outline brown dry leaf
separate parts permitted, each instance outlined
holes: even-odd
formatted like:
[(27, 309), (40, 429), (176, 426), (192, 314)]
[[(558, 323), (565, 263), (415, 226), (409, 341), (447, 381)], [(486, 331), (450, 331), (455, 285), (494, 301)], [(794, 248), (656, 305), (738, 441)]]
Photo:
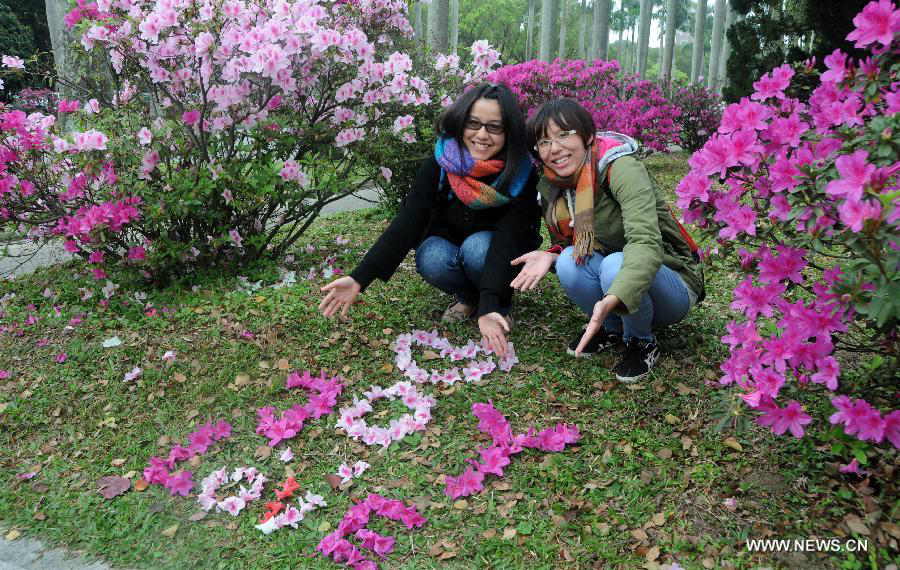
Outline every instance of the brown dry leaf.
[(508, 527), (504, 529), (502, 538), (505, 540), (509, 540), (513, 538), (517, 535), (517, 531), (515, 527)]
[(228, 530), (237, 530), (238, 528), (238, 523), (236, 522), (230, 522), (226, 524), (225, 523), (224, 528)]
[(107, 476), (101, 478), (98, 482), (98, 490), (104, 498), (111, 499), (124, 493), (130, 488), (131, 484), (130, 480), (123, 477), (113, 476)]
[(560, 553), (563, 558), (568, 562), (572, 562), (576, 560), (575, 559), (568, 548), (566, 547), (562, 547)]
[(460, 500), (456, 500), (453, 504), (453, 508), (460, 510), (464, 510), (464, 509), (468, 508), (468, 502), (464, 499), (458, 499)]
[(870, 534), (870, 530), (865, 524), (857, 515), (850, 514), (845, 517), (844, 522), (847, 526), (851, 532), (868, 536)]
[(438, 556), (439, 561), (440, 560), (445, 560), (456, 557), (457, 553), (456, 551), (447, 550)]
[(742, 445), (733, 437), (727, 437), (723, 442), (724, 445), (737, 451), (743, 451)]
[(900, 539), (900, 525), (888, 522), (885, 522), (880, 525), (886, 532), (896, 539)]
[(284, 371), (289, 370), (290, 366), (290, 364), (288, 360), (283, 358), (279, 359), (276, 363), (278, 370)]
[(235, 387), (241, 387), (250, 384), (251, 379), (249, 375), (245, 374), (239, 374), (235, 377), (234, 384)]
[(254, 456), (259, 459), (266, 459), (270, 457), (272, 453), (272, 448), (267, 445), (259, 445), (255, 451)]
[(704, 568), (711, 570), (715, 567), (715, 560), (711, 558), (704, 558), (701, 562)]
[(497, 530), (492, 528), (487, 530), (483, 532), (481, 536), (485, 539), (489, 539), (494, 538), (497, 534)]
[(111, 465), (114, 467), (120, 467), (124, 465), (126, 461), (126, 459), (122, 458), (116, 458), (111, 461)]
[(340, 488), (342, 478), (335, 474), (328, 474), (325, 476), (326, 480), (333, 490)]
[(394, 367), (392, 364), (388, 363), (380, 367), (379, 371), (384, 373), (389, 374), (393, 372)]
[(653, 515), (651, 519), (651, 523), (655, 526), (659, 527), (664, 525), (666, 518), (664, 512), (660, 512)]
[(189, 421), (195, 418), (200, 415), (200, 413), (198, 409), (193, 409), (188, 411), (186, 418)]
[(161, 531), (161, 535), (169, 538), (173, 538), (177, 532), (179, 528), (180, 524), (175, 524)]
[(47, 516), (44, 512), (40, 511), (38, 512), (37, 512), (33, 515), (33, 519), (39, 521), (43, 521), (47, 519)]
[(611, 449), (607, 448), (602, 455), (601, 460), (602, 463), (607, 464), (612, 460), (612, 454)]
[(202, 459), (200, 455), (194, 455), (188, 460), (188, 464), (193, 468), (195, 468), (199, 467), (202, 463)]
[(163, 435), (158, 439), (157, 444), (159, 446), (168, 446), (171, 442), (171, 437), (167, 435)]
[(688, 451), (693, 445), (693, 441), (691, 437), (687, 436), (682, 436), (680, 439), (682, 446), (683, 451)]
[(636, 529), (630, 530), (630, 534), (636, 539), (643, 542), (649, 539), (648, 535), (643, 529), (640, 528)]
[(184, 374), (180, 373), (174, 373), (173, 378), (176, 382), (181, 383), (182, 383), (186, 382), (187, 378)]
[(660, 550), (658, 546), (653, 546), (647, 551), (645, 555), (645, 559), (649, 561), (654, 561), (658, 558), (660, 554)]
[(673, 453), (671, 449), (669, 448), (662, 448), (657, 452), (657, 456), (661, 458), (662, 459), (669, 459), (672, 457)]
[(429, 549), (428, 554), (431, 556), (436, 557), (440, 556), (443, 552), (443, 548), (440, 542), (436, 542), (436, 543), (432, 545)]
[(440, 359), (440, 355), (437, 353), (433, 351), (429, 350), (425, 350), (423, 353), (423, 359), (426, 360), (433, 360)]
[(140, 492), (144, 491), (148, 488), (149, 484), (145, 479), (140, 478), (135, 481), (134, 486), (135, 491)]
[(192, 514), (189, 518), (189, 520), (194, 522), (199, 521), (203, 519), (207, 516), (207, 512), (202, 510)]
[(258, 367), (261, 369), (267, 369), (271, 368), (271, 364), (267, 361), (262, 361), (258, 362)]
[(664, 417), (665, 422), (671, 425), (677, 425), (680, 421), (680, 419), (676, 416), (672, 414), (666, 414)]
[(13, 529), (6, 533), (5, 538), (8, 541), (13, 541), (17, 539), (21, 536), (21, 532), (15, 529)]
[(603, 522), (605, 523), (600, 523), (596, 524), (596, 528), (598, 532), (599, 533), (603, 536), (607, 535), (610, 531), (611, 530), (611, 526), (607, 523)]
[(676, 383), (676, 389), (679, 395), (685, 396), (686, 395), (699, 393), (697, 389), (689, 387), (683, 383)]
[(495, 481), (493, 484), (493, 488), (498, 491), (507, 491), (512, 488), (510, 483), (505, 481)]

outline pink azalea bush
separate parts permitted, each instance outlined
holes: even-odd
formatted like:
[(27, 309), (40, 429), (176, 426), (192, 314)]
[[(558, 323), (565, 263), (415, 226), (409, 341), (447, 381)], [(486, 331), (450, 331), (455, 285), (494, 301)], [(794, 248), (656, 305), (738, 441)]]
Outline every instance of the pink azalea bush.
[[(725, 108), (719, 130), (690, 160), (691, 170), (677, 188), (678, 202), (687, 219), (717, 236), (719, 254), (734, 254), (746, 276), (734, 289), (731, 306), (740, 316), (727, 325), (728, 334), (721, 338), (731, 351), (722, 366), (722, 385), (736, 385), (745, 404), (759, 413), (757, 421), (777, 433), (802, 437), (815, 421), (808, 407), (815, 394), (824, 394), (837, 410), (828, 421), (859, 440), (900, 446), (900, 410), (890, 408), (896, 405), (896, 386), (880, 388), (870, 377), (880, 361), (887, 370), (896, 370), (898, 351), (897, 325), (900, 309), (900, 259), (897, 137), (900, 90), (896, 69), (900, 12), (890, 0), (871, 2), (854, 20), (856, 28), (847, 38), (872, 54), (858, 62), (837, 50), (825, 59), (826, 69), (806, 103), (787, 95), (795, 71), (785, 64), (758, 79), (753, 95)], [(881, 353), (862, 375), (837, 359), (841, 348)], [(841, 393), (862, 388), (851, 381), (854, 376), (862, 376), (870, 401)]]
[[(343, 1), (208, 0), (195, 3), (146, 0), (80, 0), (66, 18), (83, 58), (110, 71), (113, 86), (85, 96), (86, 101), (59, 101), (58, 112), (67, 114), (68, 134), (51, 117), (3, 113), (3, 150), (0, 156), (0, 224), (28, 232), (35, 240), (64, 235), (67, 249), (87, 260), (98, 250), (105, 255), (89, 263), (97, 270), (120, 263), (141, 267), (148, 277), (163, 279), (193, 266), (281, 255), (307, 229), (323, 206), (362, 187), (385, 180), (389, 159), (417, 141), (413, 121), (431, 122), (430, 110), (446, 95), (412, 70), (412, 59), (403, 49), (412, 31), (406, 17), (406, 3), (400, 0), (357, 0)], [(481, 43), (472, 49), (476, 70), (493, 66), (496, 52)]]
[(551, 63), (533, 60), (519, 64), (502, 67), (489, 76), (490, 80), (507, 84), (516, 94), (520, 103), (530, 116), (545, 101), (561, 97), (573, 98), (589, 111), (599, 129), (617, 131), (632, 136), (650, 149), (665, 151), (669, 143), (679, 143), (677, 119), (681, 111), (668, 101), (655, 83), (622, 73), (618, 61), (594, 60), (590, 62), (579, 60), (556, 60)]
[(701, 84), (694, 84), (679, 82), (672, 82), (666, 89), (665, 96), (679, 111), (676, 122), (679, 128), (679, 144), (683, 149), (693, 152), (699, 150), (711, 136), (715, 133), (719, 126), (724, 106), (721, 97)]

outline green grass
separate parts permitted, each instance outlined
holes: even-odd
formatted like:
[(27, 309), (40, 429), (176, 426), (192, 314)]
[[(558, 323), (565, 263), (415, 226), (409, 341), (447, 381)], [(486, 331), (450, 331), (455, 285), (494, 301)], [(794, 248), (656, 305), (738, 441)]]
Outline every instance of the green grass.
[[(148, 317), (132, 298), (137, 286), (125, 283), (106, 309), (96, 305), (100, 295), (82, 302), (79, 288), (100, 289), (90, 278), (72, 279), (70, 266), (53, 268), (0, 285), (0, 295), (15, 293), (0, 324), (22, 323), (32, 302), (41, 320), (16, 334), (0, 334), (0, 369), (12, 370), (12, 379), (0, 381), (0, 511), (5, 527), (100, 557), (117, 566), (150, 568), (334, 568), (334, 563), (310, 556), (319, 539), (337, 524), (352, 499), (373, 492), (417, 502), (429, 523), (412, 533), (393, 523), (374, 521), (372, 529), (397, 536), (397, 549), (381, 565), (386, 568), (638, 568), (659, 549), (655, 562), (686, 567), (877, 568), (896, 558), (886, 523), (898, 523), (896, 484), (890, 477), (863, 484), (835, 475), (835, 459), (814, 449), (810, 439), (776, 438), (756, 427), (733, 432), (733, 396), (713, 386), (724, 351), (720, 343), (734, 274), (710, 270), (707, 301), (660, 337), (665, 353), (650, 379), (630, 387), (617, 383), (609, 371), (615, 355), (573, 361), (563, 347), (585, 320), (566, 300), (553, 276), (533, 292), (517, 297), (515, 342), (521, 363), (509, 373), (493, 372), (486, 382), (439, 391), (428, 430), (383, 450), (358, 445), (334, 430), (335, 415), (311, 422), (290, 444), (297, 458), (289, 464), (303, 488), (324, 495), (329, 507), (311, 513), (299, 528), (264, 536), (252, 526), (265, 507), (259, 500), (237, 518), (218, 512), (194, 522), (195, 498), (172, 497), (158, 485), (105, 501), (96, 490), (96, 480), (107, 475), (139, 476), (150, 456), (167, 454), (161, 435), (178, 442), (200, 422), (225, 418), (235, 426), (233, 438), (214, 446), (194, 469), (196, 481), (220, 466), (255, 465), (276, 481), (289, 474), (276, 455), (261, 459), (255, 452), (266, 441), (255, 433), (255, 408), (271, 404), (283, 409), (305, 398), (283, 388), (286, 374), (276, 363), (285, 358), (293, 369), (340, 373), (347, 381), (342, 406), (373, 384), (388, 386), (401, 378), (384, 370), (394, 357), (387, 345), (399, 332), (436, 327), (457, 343), (478, 335), (471, 322), (442, 328), (436, 319), (449, 300), (417, 278), (409, 258), (389, 284), (374, 283), (347, 321), (329, 321), (316, 314), (322, 280), (302, 281), (291, 288), (238, 292), (235, 277), (213, 273), (185, 278), (185, 286), (145, 292), (162, 316)], [(515, 457), (502, 480), (488, 475), (486, 491), (455, 504), (443, 494), (442, 476), (459, 474), (476, 446), (486, 441), (470, 411), (472, 403), (489, 400), (505, 413), (517, 431), (562, 421), (579, 425), (584, 439), (560, 454), (528, 450)], [(387, 223), (371, 210), (319, 220), (298, 247), (292, 267), (302, 274), (329, 253), (337, 253), (340, 267), (350, 268)], [(744, 547), (745, 538), (835, 537), (848, 513), (866, 519), (871, 532), (868, 554), (750, 554)], [(347, 490), (332, 490), (325, 478), (342, 462), (361, 458), (373, 466)], [(686, 169), (684, 155), (647, 160), (658, 180), (670, 189)], [(246, 269), (247, 279), (272, 284), (279, 274), (273, 264)], [(136, 365), (145, 370), (137, 383), (124, 384), (121, 377)], [(70, 332), (63, 329), (69, 318), (84, 312), (84, 322)], [(349, 252), (334, 245), (338, 233), (351, 237)], [(102, 341), (116, 334), (124, 344), (102, 349)], [(169, 348), (179, 353), (171, 366), (159, 358)], [(40, 467), (38, 475), (27, 481), (16, 476)], [(886, 455), (881, 466), (896, 466), (896, 454)], [(731, 496), (738, 502), (733, 513), (722, 505)], [(251, 382), (236, 387), (235, 377), (247, 374)], [(42, 295), (48, 286), (59, 296), (51, 301)], [(724, 443), (729, 436), (741, 445), (740, 452)], [(65, 364), (53, 361), (60, 351), (69, 354)], [(178, 524), (174, 537), (161, 534)]]

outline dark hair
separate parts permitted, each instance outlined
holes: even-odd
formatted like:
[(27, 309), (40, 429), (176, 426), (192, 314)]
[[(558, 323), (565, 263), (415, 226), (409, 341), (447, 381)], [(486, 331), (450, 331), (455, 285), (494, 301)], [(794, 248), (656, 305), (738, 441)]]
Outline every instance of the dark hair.
[(505, 136), (505, 143), (502, 152), (505, 165), (494, 186), (498, 191), (504, 192), (515, 176), (516, 172), (527, 160), (528, 152), (525, 142), (525, 118), (512, 91), (504, 85), (493, 83), (482, 83), (467, 90), (460, 96), (441, 114), (436, 123), (436, 130), (442, 136), (454, 137), (460, 145), (464, 145), (463, 136), (466, 121), (474, 103), (480, 99), (496, 100), (499, 104)]
[(589, 112), (576, 101), (568, 98), (561, 98), (547, 102), (541, 106), (527, 124), (527, 145), (536, 157), (538, 152), (533, 150), (539, 139), (545, 136), (549, 121), (553, 120), (561, 130), (575, 130), (586, 147), (589, 140), (596, 132), (595, 122)]

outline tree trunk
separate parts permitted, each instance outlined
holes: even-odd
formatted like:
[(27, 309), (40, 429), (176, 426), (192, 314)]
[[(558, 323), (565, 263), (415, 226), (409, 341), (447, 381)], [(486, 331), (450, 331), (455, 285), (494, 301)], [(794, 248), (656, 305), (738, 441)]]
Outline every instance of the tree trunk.
[(716, 84), (714, 87), (717, 93), (721, 93), (727, 82), (727, 61), (731, 51), (730, 44), (728, 40), (727, 33), (731, 26), (735, 16), (734, 12), (728, 4), (726, 7), (726, 13), (721, 54), (719, 60), (719, 64)]
[(706, 84), (708, 88), (715, 89), (719, 70), (719, 61), (721, 54), (723, 39), (725, 22), (726, 0), (716, 0), (712, 34), (711, 49), (708, 73)]
[(567, 19), (567, 0), (559, 0), (560, 7), (559, 14), (560, 21), (559, 22), (559, 50), (558, 55), (559, 59), (566, 59)]
[(543, 61), (550, 62), (557, 16), (557, 5), (556, 0), (542, 0), (541, 11), (541, 21), (539, 58)]
[(458, 50), (459, 22), (459, 4), (460, 0), (450, 0), (449, 5), (449, 50), (451, 54), (456, 54)]
[(647, 63), (649, 48), (649, 39), (651, 26), (652, 8), (652, 0), (641, 0), (640, 7), (640, 22), (637, 72), (643, 78), (645, 78), (647, 67)]
[(593, 33), (591, 45), (591, 51), (594, 58), (606, 60), (608, 56), (609, 23), (610, 17), (610, 0), (594, 0), (593, 13)]
[(578, 15), (578, 19), (577, 23), (579, 32), (578, 35), (578, 57), (583, 60), (587, 59), (586, 54), (586, 43), (587, 19), (585, 16), (585, 8), (586, 0), (582, 0), (577, 11)]
[(526, 25), (527, 30), (526, 43), (526, 51), (524, 59), (529, 60), (534, 57), (534, 43), (533, 39), (534, 33), (535, 8), (536, 0), (528, 0), (527, 22)]
[(704, 51), (704, 37), (706, 13), (706, 0), (697, 0), (697, 7), (695, 17), (692, 57), (691, 72), (690, 79), (691, 83), (697, 83), (700, 77), (702, 66)]
[(430, 39), (430, 44), (434, 52), (441, 53), (448, 53), (449, 43), (449, 0), (433, 0), (429, 10), (429, 28), (431, 32)]
[[(71, 67), (73, 63), (69, 45), (71, 37), (64, 24), (64, 18), (69, 9), (68, 2), (64, 0), (45, 0), (45, 10), (49, 29), (55, 68), (58, 77), (71, 81), (75, 80), (75, 74)], [(69, 96), (71, 91), (59, 82), (56, 87), (61, 96)]]
[(674, 52), (676, 25), (676, 7), (677, 0), (666, 0), (666, 10), (667, 14), (665, 26), (665, 38), (663, 46), (663, 58), (661, 64), (661, 77), (663, 82), (667, 84), (671, 81)]

